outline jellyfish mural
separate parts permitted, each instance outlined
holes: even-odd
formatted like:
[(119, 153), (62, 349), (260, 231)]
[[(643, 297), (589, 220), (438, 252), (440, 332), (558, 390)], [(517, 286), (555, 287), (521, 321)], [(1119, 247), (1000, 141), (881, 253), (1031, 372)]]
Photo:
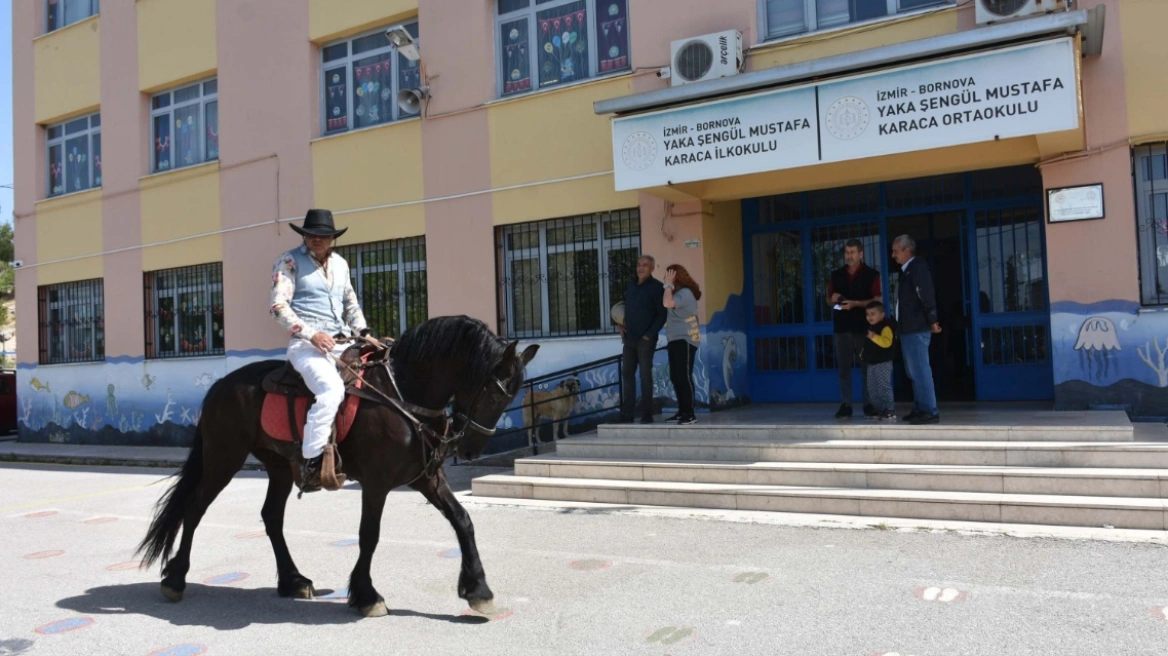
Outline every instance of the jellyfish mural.
[(1098, 316), (1094, 316), (1085, 320), (1080, 328), (1074, 350), (1079, 352), (1081, 366), (1089, 378), (1100, 380), (1107, 377), (1110, 373), (1111, 351), (1121, 350), (1116, 326), (1109, 318)]

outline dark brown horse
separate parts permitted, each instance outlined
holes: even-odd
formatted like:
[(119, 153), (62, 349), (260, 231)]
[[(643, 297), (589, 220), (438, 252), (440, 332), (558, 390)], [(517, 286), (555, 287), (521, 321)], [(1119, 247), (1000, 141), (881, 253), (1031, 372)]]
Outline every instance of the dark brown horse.
[[(453, 449), (462, 460), (480, 457), (498, 421), (521, 387), (527, 365), (538, 351), (535, 344), (517, 354), (518, 343), (499, 339), (482, 321), (462, 316), (432, 318), (406, 332), (392, 347), (373, 356), (364, 369), (367, 386), (394, 396), (399, 388), (405, 410), (363, 399), (346, 439), (338, 445), (346, 477), (361, 482), (362, 514), (359, 530), (360, 553), (349, 582), (349, 604), (368, 617), (389, 614), (370, 577), (371, 559), (378, 543), (382, 513), (388, 492), (402, 485), (412, 486), (445, 515), (456, 533), (463, 556), (457, 594), (476, 610), (490, 614), (493, 600), (476, 547), (472, 522), (449, 488), (440, 463)], [(269, 360), (240, 367), (215, 383), (206, 394), (191, 453), (172, 486), (159, 501), (149, 531), (139, 547), (145, 568), (161, 558), (163, 595), (175, 602), (182, 600), (194, 532), (207, 509), (252, 453), (265, 466), (270, 480), (261, 515), (276, 558), (279, 596), (310, 598), (316, 593), (311, 580), (299, 573), (282, 534), (286, 500), (295, 486), (290, 461), (297, 453), (263, 433), (260, 419), (265, 393), (261, 384), (266, 375), (285, 363), (281, 360)], [(170, 556), (181, 527), (183, 535), (177, 552)]]

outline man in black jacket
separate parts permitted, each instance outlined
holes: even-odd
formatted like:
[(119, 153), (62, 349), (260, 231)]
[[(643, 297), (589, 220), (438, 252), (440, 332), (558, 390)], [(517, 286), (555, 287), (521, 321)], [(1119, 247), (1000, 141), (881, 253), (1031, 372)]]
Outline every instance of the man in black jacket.
[(855, 361), (859, 361), (862, 369), (862, 393), (864, 416), (875, 417), (877, 413), (876, 408), (872, 405), (867, 382), (867, 364), (860, 357), (869, 327), (866, 317), (867, 306), (874, 301), (882, 301), (881, 273), (865, 264), (863, 243), (857, 238), (847, 240), (844, 247), (845, 265), (832, 273), (828, 286), (827, 301), (832, 310), (833, 332), (836, 359), (839, 376), (842, 404), (835, 415), (837, 419), (850, 418), (852, 414), (853, 386), (853, 370)]
[(896, 300), (896, 320), (899, 325), (902, 351), (906, 373), (913, 383), (914, 410), (903, 419), (914, 424), (927, 424), (940, 422), (928, 352), (932, 334), (941, 333), (941, 328), (938, 322), (934, 284), (927, 264), (923, 259), (917, 258), (915, 241), (907, 235), (900, 235), (893, 242), (892, 255), (901, 266), (901, 271)]
[(636, 265), (637, 278), (628, 285), (624, 296), (625, 310), (625, 323), (619, 327), (623, 339), (622, 368), (623, 384), (620, 415), (622, 424), (633, 421), (636, 396), (636, 374), (639, 367), (642, 395), (640, 410), (642, 424), (652, 423), (653, 382), (652, 371), (652, 362), (659, 335), (667, 320), (667, 311), (663, 303), (664, 284), (652, 276), (655, 266), (655, 259), (648, 255), (640, 255)]

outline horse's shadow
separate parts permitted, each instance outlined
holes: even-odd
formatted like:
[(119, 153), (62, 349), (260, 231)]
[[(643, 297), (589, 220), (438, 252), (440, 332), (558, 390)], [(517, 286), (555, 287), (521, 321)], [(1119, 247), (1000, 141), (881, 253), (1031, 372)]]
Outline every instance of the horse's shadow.
[[(344, 625), (363, 619), (359, 613), (342, 601), (324, 601), (318, 598), (330, 594), (332, 590), (317, 590), (317, 600), (294, 600), (278, 598), (275, 588), (250, 589), (188, 584), (183, 602), (175, 603), (163, 599), (157, 582), (93, 587), (83, 594), (58, 601), (57, 607), (87, 615), (143, 615), (166, 621), (175, 626), (202, 626), (224, 631), (238, 630), (257, 624)], [(416, 617), (461, 624), (479, 624), (489, 621), (487, 617), (466, 615), (437, 615), (401, 609), (391, 610), (390, 616)]]

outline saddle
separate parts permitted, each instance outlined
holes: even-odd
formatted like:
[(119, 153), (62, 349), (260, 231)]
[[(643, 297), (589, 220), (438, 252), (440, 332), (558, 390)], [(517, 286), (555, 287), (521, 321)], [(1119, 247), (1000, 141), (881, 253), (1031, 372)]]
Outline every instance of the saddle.
[[(266, 375), (262, 382), (262, 387), (269, 395), (276, 394), (286, 397), (315, 397), (304, 381), (303, 378), (288, 361), (285, 364)], [(360, 366), (375, 349), (366, 344), (354, 344), (343, 351), (337, 368), (344, 382), (347, 396), (351, 395), (351, 390), (360, 388), (363, 381), (360, 373)]]

